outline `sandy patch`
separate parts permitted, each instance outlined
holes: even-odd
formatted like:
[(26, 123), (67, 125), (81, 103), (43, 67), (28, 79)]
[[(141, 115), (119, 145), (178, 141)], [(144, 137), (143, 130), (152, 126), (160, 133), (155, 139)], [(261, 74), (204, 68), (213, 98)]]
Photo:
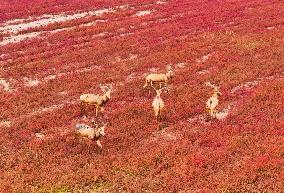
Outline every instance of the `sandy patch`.
[(196, 60), (197, 63), (202, 63), (208, 60), (212, 55), (210, 52), (209, 54), (208, 54), (204, 56), (200, 59)]
[(132, 60), (137, 58), (139, 56), (136, 54), (129, 54), (129, 56), (128, 60)]
[(97, 34), (93, 35), (93, 38), (97, 37), (101, 37), (105, 36), (109, 34), (108, 32), (104, 32)]
[[(6, 45), (11, 43), (15, 43), (40, 36), (40, 35), (48, 33), (52, 34), (67, 30), (70, 30), (76, 27), (89, 27), (94, 25), (99, 22), (107, 22), (107, 20), (98, 20), (84, 24), (76, 26), (59, 29), (49, 31), (39, 32), (35, 32), (23, 34), (18, 34), (18, 33), (26, 30), (35, 28), (49, 25), (50, 24), (59, 23), (91, 16), (100, 16), (106, 13), (113, 13), (117, 9), (125, 9), (132, 8), (128, 5), (118, 6), (120, 7), (111, 8), (107, 8), (103, 9), (77, 13), (69, 14), (63, 13), (55, 15), (43, 15), (39, 17), (24, 19), (11, 20), (4, 23), (0, 25), (0, 32), (6, 35), (0, 43), (0, 46)], [(147, 13), (141, 12), (140, 15)]]
[(218, 120), (222, 120), (226, 118), (229, 114), (233, 107), (235, 106), (236, 102), (233, 102), (229, 103), (227, 107), (226, 107), (220, 111), (216, 113), (216, 117)]
[(185, 68), (187, 65), (187, 63), (179, 63), (174, 66), (177, 68)]
[(200, 70), (202, 71), (199, 71), (196, 73), (200, 75), (209, 73), (209, 70)]
[(169, 141), (177, 140), (178, 137), (172, 133), (168, 131), (165, 129), (162, 130), (153, 132), (153, 136), (147, 141), (149, 142), (164, 141), (164, 140)]
[(24, 40), (31, 39), (37, 37), (42, 33), (38, 32), (33, 32), (31, 33), (30, 33), (18, 35), (6, 37), (3, 38), (3, 41), (0, 42), (0, 46), (6, 45), (10, 43), (15, 43), (20, 42)]
[(211, 123), (209, 122), (208, 122), (204, 115), (200, 115), (202, 114), (194, 116), (193, 117), (189, 117), (187, 120), (187, 122), (192, 123), (197, 122), (195, 121), (202, 123), (202, 124), (206, 124), (206, 125)]
[(136, 8), (132, 7), (128, 4), (124, 5), (122, 5), (117, 7), (116, 9), (126, 10), (129, 9), (134, 9)]
[(120, 34), (119, 37), (122, 37), (131, 35), (135, 34), (132, 32), (128, 32), (126, 33)]
[(153, 12), (150, 10), (146, 10), (142, 11), (138, 11), (134, 16), (138, 16), (139, 17), (151, 14)]
[(45, 138), (45, 135), (42, 133), (35, 133), (35, 137), (41, 139)]
[(49, 75), (43, 79), (46, 81), (52, 80), (56, 78), (56, 75)]
[(160, 4), (166, 4), (168, 2), (166, 1), (158, 1), (155, 3)]
[(221, 26), (225, 27), (230, 26), (234, 24), (233, 20), (232, 22), (226, 23)]
[(260, 81), (250, 81), (252, 82), (247, 82), (239, 85), (235, 87), (232, 89), (231, 88), (231, 93), (234, 93), (240, 90), (248, 90), (254, 87), (260, 83)]
[(105, 8), (107, 9), (103, 9), (86, 12), (77, 13), (66, 15), (68, 14), (61, 13), (63, 14), (53, 15), (44, 15), (35, 19), (34, 21), (16, 24), (9, 24), (12, 22), (7, 22), (3, 24), (0, 28), (0, 32), (2, 31), (6, 33), (12, 33), (12, 34), (29, 29), (30, 28), (34, 28), (42, 26), (45, 26), (49, 24), (58, 23), (72, 20), (77, 19), (83, 18), (87, 16), (100, 16), (106, 13), (114, 12), (114, 10), (113, 9), (109, 9)]
[(0, 87), (1, 85), (0, 89), (2, 87), (5, 92), (12, 92), (13, 90), (13, 89), (10, 85), (10, 83), (6, 80), (2, 78), (0, 78)]
[(0, 127), (11, 127), (12, 123), (11, 121), (7, 120), (2, 120), (4, 121), (0, 121)]
[(57, 109), (58, 109), (62, 108), (65, 104), (63, 102), (63, 104), (48, 106), (50, 107), (41, 108), (33, 111), (31, 114), (32, 115), (43, 114), (41, 113), (51, 112)]
[(25, 86), (30, 87), (36, 86), (41, 83), (40, 82), (38, 79), (37, 79), (24, 78), (25, 84)]

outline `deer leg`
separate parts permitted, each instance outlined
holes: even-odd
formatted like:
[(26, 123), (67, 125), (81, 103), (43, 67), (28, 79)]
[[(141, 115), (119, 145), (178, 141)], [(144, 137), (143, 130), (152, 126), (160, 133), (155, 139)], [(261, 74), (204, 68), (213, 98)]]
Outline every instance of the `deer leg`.
[(81, 102), (80, 111), (81, 109), (81, 114), (80, 114), (82, 118), (83, 114), (85, 114), (85, 106), (83, 102)]
[(216, 118), (216, 110), (214, 109), (213, 108), (212, 113), (213, 118)]
[[(152, 81), (151, 80), (150, 82), (151, 88), (153, 85)], [(149, 88), (149, 96), (151, 91)]]
[(102, 114), (103, 110), (103, 108), (99, 106), (98, 107), (98, 115), (101, 114)]
[(83, 106), (81, 101), (80, 106), (80, 115), (82, 118), (83, 114)]
[(164, 87), (166, 87), (166, 91), (168, 94), (169, 90), (168, 86), (166, 82), (164, 82)]
[(214, 109), (214, 118), (218, 117), (217, 116), (217, 111), (218, 110)]
[(212, 116), (212, 109), (209, 109), (209, 114), (211, 118)]
[(96, 142), (99, 147), (102, 148), (102, 146), (99, 140), (96, 141)]
[(160, 122), (160, 117), (161, 119), (160, 115), (161, 116), (159, 112), (156, 114), (156, 118), (157, 122)]
[(148, 81), (146, 79), (146, 82), (144, 86), (142, 87), (145, 88), (148, 86)]
[(98, 107), (96, 105), (96, 118), (98, 114)]

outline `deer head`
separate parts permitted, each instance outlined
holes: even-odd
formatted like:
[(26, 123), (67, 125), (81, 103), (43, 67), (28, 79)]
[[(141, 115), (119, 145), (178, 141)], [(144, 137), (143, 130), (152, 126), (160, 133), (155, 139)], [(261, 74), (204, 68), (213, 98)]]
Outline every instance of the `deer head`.
[(98, 128), (98, 133), (102, 136), (106, 135), (105, 134), (105, 131), (104, 131), (107, 124), (108, 123), (104, 123), (103, 126)]
[(91, 122), (93, 127), (96, 128), (100, 127), (99, 126), (96, 122), (94, 118), (92, 118)]
[[(105, 134), (105, 132), (104, 131), (107, 124), (108, 123), (104, 123), (100, 120), (102, 119), (99, 119), (100, 123), (99, 125), (93, 118), (92, 120), (92, 123), (95, 128), (96, 128), (99, 135), (104, 136)], [(100, 125), (104, 125), (102, 126), (98, 126)]]
[(168, 76), (172, 78), (174, 77), (174, 69), (172, 68), (172, 64), (170, 63), (166, 68)]
[(211, 82), (206, 82), (206, 85), (209, 86), (215, 90), (213, 92), (215, 93), (213, 94), (219, 96), (223, 94), (220, 92), (220, 87), (222, 86), (220, 86), (222, 82), (222, 80), (219, 84), (219, 86), (214, 86), (216, 85), (209, 83)]
[(112, 89), (112, 84), (108, 85), (110, 86), (102, 85), (100, 84), (101, 89), (106, 97), (110, 99), (111, 98), (110, 93)]

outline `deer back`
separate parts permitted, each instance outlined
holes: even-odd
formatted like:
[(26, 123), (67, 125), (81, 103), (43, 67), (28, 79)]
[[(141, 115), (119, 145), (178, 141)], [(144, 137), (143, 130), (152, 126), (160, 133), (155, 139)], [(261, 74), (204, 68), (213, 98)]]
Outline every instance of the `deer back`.
[(211, 96), (213, 97), (210, 97), (206, 103), (206, 107), (210, 109), (211, 107), (212, 109), (215, 108), (218, 104), (218, 98), (215, 96)]
[(100, 96), (95, 94), (82, 94), (80, 97), (80, 101), (87, 103), (91, 103), (96, 104), (100, 102), (101, 100)]
[(166, 74), (151, 74), (147, 76), (147, 79), (152, 81), (155, 82), (161, 82), (166, 80), (167, 78)]

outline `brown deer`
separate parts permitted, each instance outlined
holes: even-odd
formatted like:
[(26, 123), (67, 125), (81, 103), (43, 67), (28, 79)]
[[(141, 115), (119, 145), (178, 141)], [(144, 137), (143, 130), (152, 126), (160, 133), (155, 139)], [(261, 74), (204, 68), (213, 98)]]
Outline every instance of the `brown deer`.
[(207, 100), (206, 104), (206, 108), (209, 112), (209, 114), (212, 118), (216, 118), (216, 112), (217, 114), (216, 108), (219, 102), (218, 97), (219, 96), (222, 94), (219, 90), (220, 88), (220, 86), (216, 87), (218, 86), (213, 85), (209, 82), (207, 82), (206, 85), (211, 87), (214, 88), (213, 93), (213, 95)]
[(154, 109), (154, 114), (156, 117), (156, 119), (157, 121), (161, 120), (161, 112), (164, 107), (164, 103), (160, 96), (164, 89), (166, 89), (166, 87), (164, 87), (162, 88), (157, 90), (156, 88), (152, 86), (156, 92), (156, 95), (152, 103), (153, 111)]
[(104, 136), (105, 134), (105, 128), (107, 124), (108, 123), (103, 123), (103, 126), (99, 127), (92, 119), (93, 127), (89, 126), (85, 124), (76, 124), (76, 133), (84, 137), (86, 137), (91, 140), (95, 140), (97, 144), (101, 149), (102, 147), (102, 146), (100, 142), (100, 138)]
[(153, 87), (153, 84), (158, 83), (160, 86), (160, 90), (162, 86), (163, 83), (166, 88), (167, 86), (167, 84), (168, 80), (174, 77), (174, 71), (172, 67), (170, 66), (172, 65), (169, 65), (166, 67), (167, 71), (165, 74), (150, 74), (146, 76), (146, 82), (144, 86), (143, 87), (145, 88), (150, 85), (151, 86)]
[(85, 110), (85, 106), (88, 105), (95, 105), (96, 107), (96, 117), (98, 114), (98, 112), (103, 111), (103, 107), (111, 98), (110, 93), (112, 89), (112, 85), (108, 86), (110, 87), (104, 86), (100, 84), (101, 90), (102, 88), (103, 93), (102, 95), (92, 94), (83, 94), (80, 96), (81, 108), (81, 116), (86, 113)]

